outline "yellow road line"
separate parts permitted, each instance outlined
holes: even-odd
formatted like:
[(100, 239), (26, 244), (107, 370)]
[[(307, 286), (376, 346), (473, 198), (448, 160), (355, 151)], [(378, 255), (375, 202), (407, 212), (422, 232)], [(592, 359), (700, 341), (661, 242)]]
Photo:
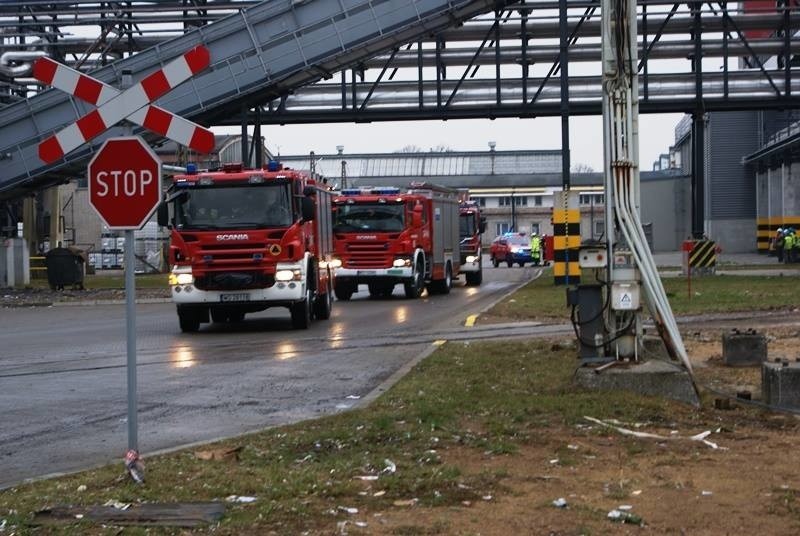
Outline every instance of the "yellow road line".
[(474, 326), (478, 316), (474, 314), (467, 317), (465, 323), (465, 327), (472, 327)]
[(437, 340), (433, 342), (433, 345), (438, 347), (443, 345), (448, 341), (444, 340)]

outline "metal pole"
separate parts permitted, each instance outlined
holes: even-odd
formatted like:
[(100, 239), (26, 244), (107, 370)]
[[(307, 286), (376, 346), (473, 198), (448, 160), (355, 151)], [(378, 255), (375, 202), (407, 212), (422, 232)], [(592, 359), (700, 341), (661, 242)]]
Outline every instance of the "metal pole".
[(569, 33), (567, 13), (567, 0), (559, 0), (560, 50), (559, 56), (560, 78), (561, 102), (561, 119), (562, 175), (562, 186), (565, 191), (570, 189), (570, 152), (569, 129), (569, 91), (568, 68), (568, 45)]
[[(124, 256), (125, 278), (126, 316), (127, 367), (128, 443), (128, 450), (134, 450), (138, 452), (138, 420), (137, 397), (137, 367), (136, 342), (135, 277), (134, 230), (125, 230), (125, 251)], [(132, 85), (131, 71), (122, 71), (122, 90), (126, 89)], [(123, 135), (128, 136), (132, 135), (132, 129), (129, 123), (123, 122)]]
[(134, 230), (125, 230), (125, 279), (126, 313), (127, 363), (128, 418), (128, 449), (138, 450), (138, 422), (137, 399), (137, 381), (136, 332), (135, 285)]

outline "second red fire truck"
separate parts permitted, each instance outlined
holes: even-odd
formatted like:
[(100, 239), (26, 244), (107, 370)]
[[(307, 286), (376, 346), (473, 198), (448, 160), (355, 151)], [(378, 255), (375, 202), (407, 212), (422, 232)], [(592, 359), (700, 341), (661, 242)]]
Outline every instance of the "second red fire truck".
[(481, 284), (482, 280), (482, 235), (485, 231), (486, 221), (481, 215), (480, 208), (477, 203), (469, 200), (468, 192), (460, 190), (460, 205), (459, 209), (460, 215), (460, 237), (461, 271), (465, 276), (465, 281), (468, 286), (477, 286)]
[(397, 284), (402, 284), (406, 298), (418, 298), (426, 287), (429, 294), (449, 294), (453, 280), (460, 272), (459, 200), (457, 191), (426, 183), (412, 183), (406, 192), (396, 188), (368, 188), (344, 189), (333, 201), (333, 225), (335, 249), (335, 294), (339, 300), (349, 300), (361, 284), (366, 284), (372, 296), (390, 296)]

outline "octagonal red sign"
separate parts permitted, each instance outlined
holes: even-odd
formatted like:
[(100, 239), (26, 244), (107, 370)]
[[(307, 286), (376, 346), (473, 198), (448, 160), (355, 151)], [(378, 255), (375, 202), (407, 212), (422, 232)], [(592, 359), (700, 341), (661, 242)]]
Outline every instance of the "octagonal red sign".
[(117, 230), (140, 229), (150, 218), (155, 211), (162, 197), (161, 179), (161, 160), (139, 136), (108, 139), (88, 164), (88, 186), (90, 203), (109, 228)]

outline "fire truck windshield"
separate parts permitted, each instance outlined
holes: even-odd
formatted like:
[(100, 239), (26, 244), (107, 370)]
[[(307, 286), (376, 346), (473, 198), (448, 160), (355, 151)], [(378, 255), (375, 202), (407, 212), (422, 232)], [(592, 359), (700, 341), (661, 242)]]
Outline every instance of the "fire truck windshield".
[(389, 232), (398, 232), (404, 229), (405, 204), (358, 203), (356, 204), (346, 204), (338, 205), (334, 215), (334, 232), (366, 231)]
[(293, 223), (289, 184), (273, 184), (271, 185), (248, 185), (201, 187), (194, 188), (175, 198), (175, 222), (178, 229), (231, 229), (275, 227), (287, 227)]
[(460, 237), (463, 238), (470, 237), (474, 235), (476, 230), (475, 219), (475, 215), (471, 213), (462, 213), (459, 218), (460, 224)]

